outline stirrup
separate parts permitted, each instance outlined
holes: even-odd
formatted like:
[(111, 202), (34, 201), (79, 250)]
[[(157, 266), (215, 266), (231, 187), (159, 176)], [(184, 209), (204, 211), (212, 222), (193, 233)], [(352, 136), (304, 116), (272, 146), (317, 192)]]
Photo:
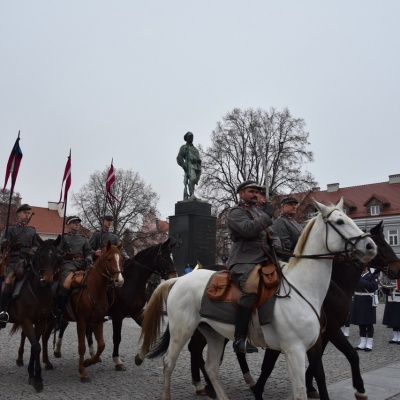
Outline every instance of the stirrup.
[(258, 352), (258, 349), (254, 346), (246, 339), (237, 339), (239, 340), (235, 340), (233, 344), (233, 348), (235, 353), (240, 354), (253, 353)]

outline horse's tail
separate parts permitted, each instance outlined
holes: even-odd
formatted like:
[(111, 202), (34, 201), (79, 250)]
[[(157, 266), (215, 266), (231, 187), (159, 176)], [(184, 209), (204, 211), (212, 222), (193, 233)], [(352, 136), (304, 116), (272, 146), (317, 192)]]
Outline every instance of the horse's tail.
[(161, 356), (165, 354), (168, 348), (170, 340), (170, 336), (169, 325), (167, 325), (167, 327), (164, 333), (154, 348), (153, 347), (149, 353), (148, 353), (147, 357), (151, 359)]
[(13, 335), (18, 332), (21, 328), (20, 324), (16, 323), (14, 323), (9, 333), (11, 335)]
[(143, 342), (140, 353), (143, 357), (148, 353), (150, 348), (155, 345), (156, 342), (161, 330), (161, 324), (164, 313), (164, 304), (168, 297), (169, 291), (178, 278), (174, 278), (166, 281), (159, 285), (153, 293), (143, 314), (141, 339), (143, 337)]

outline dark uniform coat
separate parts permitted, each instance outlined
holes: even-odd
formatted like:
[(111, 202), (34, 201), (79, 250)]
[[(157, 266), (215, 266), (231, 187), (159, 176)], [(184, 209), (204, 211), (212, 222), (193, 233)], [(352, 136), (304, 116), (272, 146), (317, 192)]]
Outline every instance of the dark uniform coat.
[(9, 244), (9, 255), (8, 264), (6, 270), (6, 275), (10, 272), (15, 270), (15, 269), (20, 259), (28, 260), (29, 255), (33, 255), (37, 249), (39, 245), (36, 234), (36, 230), (34, 227), (21, 223), (17, 223), (9, 226), (7, 232), (7, 240)]
[(363, 275), (362, 275), (356, 287), (352, 302), (351, 312), (350, 319), (350, 323), (356, 325), (368, 325), (376, 323), (376, 307), (373, 306), (373, 297), (374, 293), (378, 288), (378, 280), (376, 275), (369, 272)]
[(80, 234), (68, 233), (63, 235), (62, 240), (58, 247), (61, 256), (63, 260), (60, 267), (61, 271), (61, 283), (63, 283), (68, 274), (79, 269), (86, 269), (87, 265), (93, 263), (93, 259), (92, 257), (93, 251), (87, 238)]
[(383, 317), (382, 324), (387, 326), (389, 328), (400, 328), (400, 291), (394, 288), (390, 290), (386, 289), (382, 289), (386, 297), (386, 302)]
[(281, 215), (274, 221), (274, 225), (276, 233), (281, 240), (283, 249), (292, 253), (301, 234), (303, 229), (301, 225), (293, 218), (285, 214), (281, 213)]
[[(120, 242), (117, 235), (111, 232), (107, 231), (95, 231), (91, 236), (89, 240), (89, 243), (93, 251), (96, 251), (106, 245), (109, 239), (111, 243), (113, 245), (119, 245)], [(124, 258), (128, 257), (128, 255), (124, 249), (119, 250), (121, 254)]]

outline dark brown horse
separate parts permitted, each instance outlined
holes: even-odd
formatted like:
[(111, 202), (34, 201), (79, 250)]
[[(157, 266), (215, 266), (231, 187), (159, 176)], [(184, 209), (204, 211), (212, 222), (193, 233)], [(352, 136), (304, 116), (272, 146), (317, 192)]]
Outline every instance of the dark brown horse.
[[(323, 309), (326, 316), (326, 329), (321, 336), (322, 341), (321, 350), (316, 358), (312, 359), (306, 372), (306, 384), (308, 397), (329, 400), (321, 358), (326, 347), (329, 342), (345, 355), (351, 366), (353, 386), (356, 390), (355, 399), (368, 400), (360, 370), (358, 354), (340, 329), (347, 321), (352, 296), (365, 265), (359, 262), (351, 261), (341, 261), (335, 260), (333, 263), (331, 283), (325, 300), (323, 304)], [(381, 270), (388, 268), (388, 276), (392, 279), (398, 278), (400, 274), (400, 262), (392, 248), (386, 241), (383, 232), (382, 221), (376, 226), (370, 230), (370, 234), (378, 249), (378, 255), (369, 263), (374, 267)], [(253, 392), (256, 399), (262, 399), (262, 395), (266, 381), (270, 374), (280, 353), (272, 350), (266, 350), (260, 376), (256, 384), (253, 388)], [(319, 392), (312, 386), (313, 377), (316, 377)], [(314, 376), (318, 373), (318, 377)]]
[[(71, 293), (67, 308), (69, 320), (76, 321), (78, 340), (79, 362), (79, 372), (81, 381), (86, 382), (91, 381), (85, 368), (99, 362), (99, 358), (105, 347), (105, 343), (103, 333), (103, 321), (108, 309), (107, 290), (111, 284), (118, 286), (123, 285), (122, 270), (122, 258), (120, 254), (121, 245), (115, 246), (108, 241), (102, 253), (94, 264), (88, 268), (84, 279), (77, 290)], [(91, 358), (84, 360), (85, 350), (86, 352), (85, 335), (88, 326), (92, 326), (93, 332), (97, 342), (97, 351)], [(54, 319), (51, 317), (43, 335), (43, 361), (46, 365), (46, 369), (54, 369), (48, 357), (48, 340), (54, 327)]]
[[(40, 339), (44, 331), (47, 320), (53, 309), (53, 300), (52, 287), (53, 277), (58, 267), (57, 252), (57, 247), (61, 238), (60, 236), (55, 240), (49, 239), (45, 241), (38, 237), (39, 246), (33, 258), (31, 265), (27, 270), (21, 288), (20, 295), (13, 300), (10, 307), (10, 321), (14, 324), (9, 334), (13, 334), (21, 329), (23, 335), (29, 339), (31, 346), (30, 358), (28, 367), (29, 381), (39, 393), (44, 388), (41, 372), (40, 352), (41, 353)], [(23, 351), (23, 347), (19, 352), (19, 356), (17, 362), (18, 365), (23, 365), (22, 357)]]
[[(142, 312), (147, 300), (146, 295), (146, 285), (150, 276), (155, 273), (159, 275), (162, 279), (167, 279), (178, 276), (173, 262), (171, 258), (171, 251), (174, 245), (169, 239), (163, 243), (151, 246), (139, 252), (129, 261), (125, 262), (123, 275), (125, 284), (121, 287), (116, 287), (114, 292), (109, 294), (111, 306), (107, 314), (112, 318), (113, 332), (113, 351), (112, 356), (116, 371), (122, 371), (127, 370), (119, 356), (119, 348), (121, 341), (121, 334), (123, 319), (130, 316), (140, 327), (142, 318)], [(62, 334), (66, 326), (63, 327), (57, 340), (54, 353), (56, 357), (61, 357)], [(88, 328), (87, 337), (90, 354), (94, 354), (93, 347), (93, 341), (91, 331), (91, 327)]]

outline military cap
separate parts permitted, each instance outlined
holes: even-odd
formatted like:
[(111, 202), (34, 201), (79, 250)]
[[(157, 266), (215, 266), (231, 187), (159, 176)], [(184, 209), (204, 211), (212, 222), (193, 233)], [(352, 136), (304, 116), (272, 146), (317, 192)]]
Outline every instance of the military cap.
[(71, 216), (67, 218), (66, 223), (68, 225), (75, 222), (79, 222), (80, 224), (81, 220), (78, 216)]
[(287, 197), (283, 198), (280, 202), (281, 207), (282, 205), (290, 203), (294, 203), (298, 204), (299, 203), (297, 199), (293, 197)]
[(19, 207), (18, 207), (16, 212), (18, 213), (22, 211), (27, 211), (31, 210), (31, 206), (30, 206), (27, 204), (23, 204)]
[(184, 140), (187, 141), (188, 136), (191, 136), (189, 135), (193, 136), (193, 133), (189, 131), (190, 132), (187, 132), (184, 136)]
[(114, 219), (113, 215), (109, 214), (104, 214), (106, 215), (102, 216), (102, 220), (106, 220), (113, 221)]
[(246, 188), (251, 188), (249, 187), (255, 188), (259, 190), (263, 189), (262, 188), (256, 181), (252, 180), (246, 180), (237, 186), (237, 193), (238, 193), (242, 190)]

